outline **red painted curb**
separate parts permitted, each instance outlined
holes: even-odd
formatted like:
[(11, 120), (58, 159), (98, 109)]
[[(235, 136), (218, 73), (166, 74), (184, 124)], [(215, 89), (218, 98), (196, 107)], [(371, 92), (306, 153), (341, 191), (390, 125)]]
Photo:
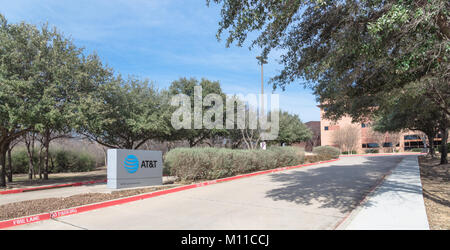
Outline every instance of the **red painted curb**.
[(382, 154), (364, 154), (346, 155), (340, 155), (340, 157), (349, 157), (366, 156), (396, 156), (413, 155), (426, 155), (426, 153), (384, 153)]
[(331, 160), (320, 162), (301, 165), (268, 170), (246, 174), (214, 180), (197, 183), (165, 190), (158, 191), (150, 193), (113, 200), (103, 202), (94, 204), (91, 204), (73, 208), (65, 209), (48, 213), (44, 213), (39, 215), (34, 215), (21, 218), (8, 220), (4, 221), (0, 221), (0, 229), (37, 222), (70, 215), (107, 207), (117, 205), (123, 204), (135, 201), (142, 200), (154, 197), (200, 187), (211, 185), (243, 178), (272, 173), (303, 167), (339, 161), (340, 159)]
[(72, 183), (56, 185), (46, 186), (37, 187), (31, 188), (13, 189), (4, 191), (0, 191), (0, 195), (10, 194), (26, 192), (42, 190), (49, 189), (67, 187), (74, 186), (78, 186), (92, 184), (101, 183), (105, 183), (108, 181), (106, 180), (97, 180), (95, 181), (89, 181)]
[(11, 220), (0, 222), (0, 229), (5, 228), (22, 225), (28, 224), (36, 222), (50, 219), (50, 215), (49, 213), (45, 213), (43, 214), (35, 215)]

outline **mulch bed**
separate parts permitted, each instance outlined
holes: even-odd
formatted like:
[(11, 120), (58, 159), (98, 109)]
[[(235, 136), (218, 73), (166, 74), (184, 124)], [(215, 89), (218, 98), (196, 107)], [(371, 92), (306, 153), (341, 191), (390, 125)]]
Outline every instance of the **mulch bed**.
[(60, 210), (90, 204), (132, 196), (172, 188), (175, 186), (171, 185), (166, 187), (156, 187), (148, 188), (117, 191), (110, 193), (93, 193), (81, 194), (63, 198), (49, 198), (25, 201), (0, 205), (0, 221), (28, 216), (38, 214)]
[(421, 177), (423, 188), (423, 195), (427, 213), (430, 229), (435, 230), (450, 230), (450, 164), (440, 165), (439, 166), (440, 160), (436, 158), (431, 159), (430, 157), (421, 156), (419, 158)]

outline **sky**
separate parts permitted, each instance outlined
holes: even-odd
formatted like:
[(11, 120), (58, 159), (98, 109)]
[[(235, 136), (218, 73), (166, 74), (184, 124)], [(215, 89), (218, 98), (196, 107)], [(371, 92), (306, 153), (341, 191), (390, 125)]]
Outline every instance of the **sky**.
[[(96, 52), (105, 64), (124, 76), (131, 75), (152, 80), (160, 88), (167, 88), (171, 82), (182, 77), (206, 78), (210, 80), (219, 81), (224, 92), (228, 94), (258, 94), (261, 90), (261, 68), (255, 57), (259, 55), (257, 48), (250, 50), (248, 46), (239, 47), (232, 45), (227, 49), (224, 41), (218, 41), (216, 35), (220, 18), (220, 7), (214, 4), (208, 7), (205, 0), (38, 0), (0, 0), (0, 13), (4, 15), (10, 23), (24, 22), (41, 25), (47, 22), (72, 39), (77, 46), (85, 48), (86, 53)], [(286, 87), (286, 91), (277, 90), (273, 93), (280, 95), (280, 108), (291, 113), (298, 114), (303, 122), (320, 120), (320, 111), (311, 90), (304, 88), (299, 80)], [(271, 92), (273, 87), (267, 84), (268, 80), (277, 74), (282, 67), (278, 62), (280, 53), (276, 51), (269, 55), (268, 65), (264, 65), (265, 92)]]

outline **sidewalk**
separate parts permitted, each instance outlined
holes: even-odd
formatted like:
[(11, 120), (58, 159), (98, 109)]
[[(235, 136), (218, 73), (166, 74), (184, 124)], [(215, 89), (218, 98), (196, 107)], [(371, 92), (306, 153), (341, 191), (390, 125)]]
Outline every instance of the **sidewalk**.
[[(74, 186), (58, 188), (50, 189), (46, 189), (35, 191), (2, 195), (0, 195), (0, 205), (24, 201), (40, 199), (69, 197), (75, 195), (90, 193), (110, 193), (114, 191), (120, 191), (107, 188), (107, 183), (99, 183), (97, 184), (86, 185), (80, 186)], [(175, 180), (174, 177), (163, 177), (163, 182), (165, 185), (171, 183)], [(124, 189), (120, 189), (123, 191)]]
[(367, 201), (357, 208), (350, 216), (338, 229), (355, 230), (429, 230), (429, 226), (423, 198), (418, 159), (416, 156), (405, 157), (405, 158), (392, 173), (386, 178), (384, 182), (369, 195)]

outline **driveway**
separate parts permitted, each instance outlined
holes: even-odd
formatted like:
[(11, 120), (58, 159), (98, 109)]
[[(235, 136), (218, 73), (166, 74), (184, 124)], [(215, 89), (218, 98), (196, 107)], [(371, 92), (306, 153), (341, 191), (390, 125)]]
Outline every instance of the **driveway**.
[(348, 215), (383, 175), (393, 169), (406, 157), (418, 157), (416, 156), (385, 156), (381, 157), (348, 157), (336, 162), (270, 174), (257, 176), (189, 190), (125, 204), (26, 225), (13, 228), (14, 229), (185, 229), (199, 230), (220, 229), (226, 230), (253, 229), (332, 229)]

